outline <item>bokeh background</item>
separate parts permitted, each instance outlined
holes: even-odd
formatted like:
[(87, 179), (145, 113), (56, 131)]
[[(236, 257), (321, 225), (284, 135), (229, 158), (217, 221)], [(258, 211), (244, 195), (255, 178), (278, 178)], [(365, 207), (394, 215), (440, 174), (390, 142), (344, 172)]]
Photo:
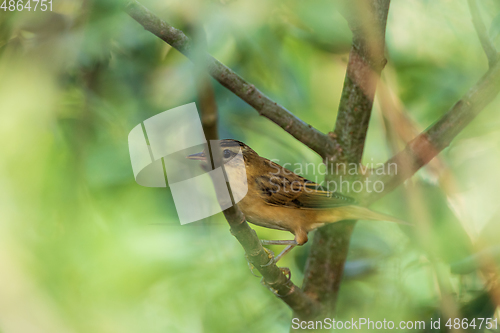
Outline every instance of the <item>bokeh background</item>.
[[(123, 0), (79, 1), (56, 0), (52, 12), (0, 12), (0, 332), (125, 332), (287, 332), (292, 312), (250, 273), (242, 250), (221, 214), (196, 223), (180, 226), (169, 189), (141, 187), (134, 182), (126, 139), (133, 126), (162, 111), (198, 100), (196, 87), (199, 76), (189, 60), (141, 27), (122, 11)], [(413, 231), (385, 222), (359, 222), (354, 234), (338, 303), (338, 319), (363, 318), (414, 321), (447, 316), (499, 318), (493, 295), (498, 284), (500, 172), (500, 99), (496, 99), (473, 121), (440, 156), (400, 188), (371, 207), (417, 224)], [(345, 73), (351, 34), (334, 1), (266, 0), (243, 1), (143, 0), (143, 4), (160, 17), (194, 36), (206, 35), (208, 52), (308, 123), (325, 132), (333, 130)], [(365, 149), (364, 163), (381, 163), (448, 110), (487, 70), (487, 63), (472, 24), (465, 0), (392, 0), (387, 27), (387, 63), (378, 92)], [(220, 137), (243, 140), (261, 155), (285, 163), (322, 163), (318, 156), (213, 80), (218, 109)], [(480, 10), (493, 41), (498, 45), (500, 5), (495, 0), (480, 1)], [(300, 286), (308, 245), (289, 253), (280, 264), (291, 268), (293, 281)], [(290, 234), (255, 227), (261, 239), (290, 239)]]

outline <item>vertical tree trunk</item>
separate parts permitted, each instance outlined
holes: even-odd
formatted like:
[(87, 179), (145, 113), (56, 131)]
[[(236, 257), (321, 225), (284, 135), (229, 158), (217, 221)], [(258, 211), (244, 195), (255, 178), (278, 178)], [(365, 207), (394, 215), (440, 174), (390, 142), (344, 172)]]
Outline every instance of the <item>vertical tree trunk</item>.
[[(343, 8), (345, 16), (353, 33), (353, 44), (350, 53), (344, 85), (336, 122), (335, 129), (331, 136), (336, 140), (337, 146), (335, 152), (324, 160), (328, 166), (339, 163), (361, 162), (362, 155), (377, 83), (381, 72), (386, 62), (384, 54), (385, 44), (385, 31), (390, 0), (365, 0), (359, 1), (345, 2)], [(345, 262), (348, 253), (350, 238), (356, 221), (345, 221), (340, 223), (332, 224), (319, 229), (314, 235), (310, 254), (306, 266), (303, 287), (304, 291), (323, 305), (324, 313), (321, 315), (330, 317), (334, 314)], [(328, 175), (329, 179), (335, 179), (336, 175)]]

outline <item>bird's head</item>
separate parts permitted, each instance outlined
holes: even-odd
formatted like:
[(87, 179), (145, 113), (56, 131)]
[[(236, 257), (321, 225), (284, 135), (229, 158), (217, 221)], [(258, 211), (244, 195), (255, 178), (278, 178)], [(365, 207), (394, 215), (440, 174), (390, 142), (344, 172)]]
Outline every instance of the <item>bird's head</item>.
[[(218, 149), (219, 154), (213, 154), (214, 157), (220, 156), (221, 159), (226, 168), (233, 168), (241, 167), (242, 160), (246, 167), (259, 157), (259, 155), (247, 145), (239, 141), (231, 139), (225, 139), (218, 141), (218, 147), (214, 146)], [(201, 152), (187, 156), (188, 159), (206, 161), (207, 153), (205, 150)], [(241, 151), (242, 158), (236, 158)], [(212, 150), (215, 148), (212, 146)]]

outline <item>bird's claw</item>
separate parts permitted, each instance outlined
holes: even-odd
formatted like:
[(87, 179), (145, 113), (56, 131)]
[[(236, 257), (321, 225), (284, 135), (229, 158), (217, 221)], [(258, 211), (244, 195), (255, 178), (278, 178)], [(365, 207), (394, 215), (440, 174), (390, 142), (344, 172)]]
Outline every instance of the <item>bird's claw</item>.
[[(274, 252), (264, 247), (263, 248), (266, 253), (267, 253), (269, 260), (269, 262), (263, 265), (259, 265), (262, 267), (267, 267), (274, 263), (276, 263), (274, 256)], [(247, 263), (252, 275), (256, 276), (257, 277), (261, 277), (261, 276), (254, 273), (255, 268), (256, 268), (250, 260), (248, 256), (248, 255), (245, 254), (245, 256)]]
[[(269, 262), (263, 265), (259, 265), (262, 267), (266, 267), (276, 262), (274, 255), (274, 252), (264, 247), (263, 246), (264, 251), (268, 254)], [(285, 276), (287, 279), (286, 283), (287, 282), (291, 280), (291, 270), (287, 267), (278, 267)], [(247, 261), (248, 266), (251, 272), (251, 274), (257, 277), (261, 277), (261, 276), (254, 273), (255, 267), (251, 262), (246, 254), (245, 253), (245, 257)], [(262, 277), (261, 283), (265, 285), (266, 284), (264, 278)]]
[(279, 267), (280, 269), (287, 279), (286, 283), (287, 281), (288, 283), (291, 279), (291, 270), (287, 267)]
[[(285, 284), (289, 282), (291, 279), (291, 270), (287, 267), (280, 267), (281, 272), (285, 275), (286, 279), (286, 280)], [(282, 297), (282, 296), (278, 294), (278, 290), (275, 289), (268, 284), (266, 282), (263, 276), (260, 283), (265, 286), (271, 290), (274, 294), (280, 297)]]
[(267, 267), (272, 264), (275, 263), (274, 254), (274, 252), (264, 247), (263, 246), (264, 251), (268, 254), (269, 262), (263, 265), (259, 265), (262, 267)]

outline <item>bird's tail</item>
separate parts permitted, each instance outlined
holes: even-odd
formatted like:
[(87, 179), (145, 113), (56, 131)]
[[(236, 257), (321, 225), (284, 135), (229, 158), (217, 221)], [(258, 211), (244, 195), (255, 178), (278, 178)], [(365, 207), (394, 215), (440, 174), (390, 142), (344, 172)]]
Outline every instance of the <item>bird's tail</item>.
[(339, 207), (335, 209), (335, 218), (332, 222), (336, 222), (342, 220), (369, 220), (388, 221), (402, 224), (411, 225), (411, 224), (407, 222), (389, 215), (373, 211), (367, 208), (359, 206), (353, 205), (348, 205), (350, 206)]

